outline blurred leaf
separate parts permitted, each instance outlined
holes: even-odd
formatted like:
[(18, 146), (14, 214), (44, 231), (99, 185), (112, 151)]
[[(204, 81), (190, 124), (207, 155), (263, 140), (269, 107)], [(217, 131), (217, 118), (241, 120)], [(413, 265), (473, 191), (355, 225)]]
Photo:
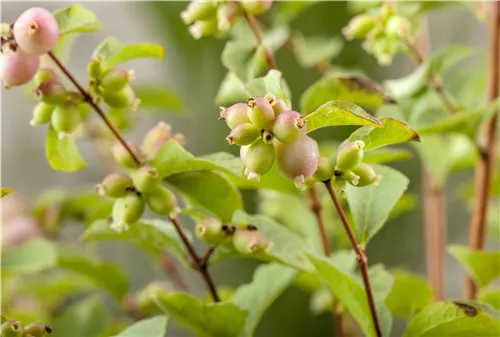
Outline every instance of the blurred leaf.
[(345, 125), (372, 125), (378, 127), (383, 127), (381, 123), (374, 117), (366, 112), (360, 107), (347, 101), (329, 101), (310, 114), (305, 117), (307, 124), (307, 129), (308, 133), (323, 127)]
[(57, 250), (51, 242), (43, 239), (35, 239), (28, 242), (22, 246), (5, 252), (2, 255), (2, 261), (1, 265), (2, 273), (23, 274), (35, 274), (47, 269), (54, 268), (57, 264)]
[(163, 315), (164, 316), (157, 316), (150, 318), (144, 319), (133, 324), (117, 335), (113, 337), (137, 337), (141, 336), (148, 337), (164, 337), (167, 331), (167, 327), (168, 317)]
[(474, 168), (474, 167), (480, 156), (478, 149), (474, 141), (470, 138), (464, 135), (460, 134), (453, 134), (451, 140), (448, 144), (449, 154), (452, 159), (453, 164), (452, 168), (452, 172), (458, 172)]
[(400, 172), (391, 168), (384, 166), (374, 165), (375, 171), (383, 177), (378, 186), (374, 185), (370, 185), (363, 187), (356, 187), (351, 185), (347, 185), (347, 199), (354, 222), (353, 226), (358, 239), (362, 245), (367, 243), (383, 226), (386, 222), (392, 209), (408, 187), (409, 179)]
[(393, 219), (405, 213), (412, 211), (417, 203), (417, 198), (413, 195), (407, 192), (403, 194), (391, 211), (388, 220), (389, 220)]
[(215, 337), (236, 337), (240, 335), (243, 329), (248, 313), (231, 303), (203, 303), (195, 297), (185, 293), (172, 293), (170, 294), (157, 297), (156, 302), (161, 310), (172, 315), (182, 324), (192, 331), (198, 336)]
[(471, 305), (459, 302), (446, 301), (431, 304), (419, 312), (410, 322), (403, 336), (404, 337), (420, 337), (443, 336), (452, 337), (475, 336), (497, 336), (500, 329), (500, 321), (492, 317), (475, 305)]
[(407, 1), (403, 3), (402, 2), (400, 10), (408, 16), (415, 16), (423, 14), (432, 11), (438, 11), (443, 9), (447, 9), (447, 7), (459, 5), (470, 5), (469, 3), (461, 1)]
[(95, 297), (90, 297), (73, 304), (68, 308), (62, 312), (60, 316), (56, 317), (52, 325), (51, 325), (53, 332), (49, 335), (52, 337), (86, 337), (97, 336), (105, 330), (110, 321), (109, 314), (104, 305), (102, 299)]
[(74, 172), (86, 168), (87, 164), (79, 152), (77, 147), (73, 138), (67, 138), (59, 139), (58, 133), (50, 126), (47, 133), (46, 144), (46, 157), (51, 167), (55, 170), (69, 172)]
[(483, 94), (486, 92), (487, 78), (488, 71), (486, 70), (488, 65), (486, 51), (473, 63), (474, 64), (456, 68), (450, 75), (450, 79), (446, 81), (447, 85), (451, 92), (458, 102), (460, 106), (477, 108), (478, 107), (482, 107), (486, 105), (486, 96)]
[(487, 221), (487, 227), (488, 225), (487, 231), (488, 237), (499, 242), (500, 240), (500, 212), (497, 211), (500, 209), (500, 200), (497, 198), (491, 199), (488, 205)]
[(2, 315), (1, 318), (1, 324), (2, 324), (9, 319), (7, 319), (7, 318)]
[(134, 84), (133, 88), (136, 95), (140, 100), (140, 109), (149, 109), (166, 110), (180, 114), (186, 113), (186, 107), (180, 96), (171, 89), (162, 84), (144, 84), (140, 85)]
[(273, 20), (274, 24), (278, 25), (287, 24), (294, 20), (298, 16), (304, 11), (312, 5), (320, 2), (318, 1), (284, 1), (282, 2), (278, 2), (272, 7), (276, 7), (276, 10), (272, 10), (274, 15)]
[(263, 50), (254, 48), (256, 47), (247, 41), (243, 40), (227, 41), (221, 56), (222, 63), (228, 70), (236, 75), (241, 81), (245, 83), (259, 75), (265, 66), (265, 55), (262, 54)]
[(251, 97), (263, 97), (267, 94), (270, 94), (282, 99), (285, 101), (288, 107), (291, 107), (290, 98), (290, 92), (282, 75), (278, 70), (270, 69), (266, 76), (254, 79), (246, 84), (246, 90), (247, 94)]
[[(90, 226), (86, 230), (81, 237), (81, 241), (117, 240), (123, 240), (137, 244), (156, 255), (161, 251), (168, 251), (176, 254), (182, 261), (186, 261), (187, 254), (186, 249), (173, 224), (168, 221), (159, 219), (143, 219), (131, 226), (125, 231), (119, 233), (111, 228), (108, 219), (102, 219), (96, 221)], [(191, 235), (186, 231), (187, 236), (191, 241)]]
[[(61, 62), (66, 63), (70, 57), (71, 51), (72, 48), (80, 34), (66, 34), (68, 35), (60, 36), (56, 45), (52, 50), (53, 53), (58, 57)], [(52, 68), (57, 74), (58, 70), (53, 67)], [(33, 90), (34, 88), (34, 82), (33, 84)]]
[[(279, 25), (265, 31), (263, 35), (263, 44), (269, 48), (275, 51), (279, 49), (289, 40), (290, 36), (290, 27), (287, 25)], [(255, 36), (252, 31), (252, 35), (255, 39)]]
[(332, 310), (333, 300), (333, 296), (330, 290), (325, 288), (322, 288), (312, 293), (310, 299), (310, 303), (309, 307), (312, 314), (317, 315), (327, 312)]
[(14, 192), (14, 190), (7, 188), (3, 188), (2, 186), (1, 191), (1, 196), (0, 198), (2, 198)]
[(429, 72), (430, 68), (430, 63), (427, 61), (418, 66), (419, 67), (411, 73), (411, 74), (399, 79), (385, 81), (384, 85), (385, 87), (391, 97), (397, 100), (414, 95), (416, 93), (425, 86)]
[(401, 271), (393, 271), (394, 281), (393, 286), (385, 302), (387, 306), (393, 315), (400, 318), (407, 319), (411, 317), (427, 305), (431, 301), (432, 293), (430, 286), (425, 278), (415, 274)]
[(380, 148), (372, 151), (366, 152), (363, 157), (363, 162), (374, 164), (381, 164), (389, 162), (404, 160), (408, 160), (412, 159), (412, 153), (408, 150), (388, 148)]
[(295, 34), (292, 40), (294, 53), (300, 65), (306, 68), (311, 68), (317, 65), (328, 62), (328, 63), (341, 52), (343, 45), (343, 41), (338, 37), (314, 36), (307, 38), (300, 34)]
[(358, 129), (350, 135), (348, 141), (361, 140), (365, 142), (365, 150), (375, 149), (381, 147), (399, 143), (402, 143), (410, 141), (420, 141), (419, 135), (405, 122), (391, 118), (381, 118), (380, 121), (384, 128), (369, 126), (365, 126)]
[(443, 76), (454, 66), (464, 59), (468, 57), (472, 54), (472, 49), (467, 46), (446, 46), (437, 52), (430, 60), (431, 65), (430, 72), (433, 74)]
[(456, 245), (452, 245), (448, 247), (449, 253), (464, 267), (474, 280), (479, 287), (484, 287), (490, 284), (494, 280), (500, 277), (500, 264), (498, 263), (500, 260), (500, 251), (471, 251), (468, 247)]
[(475, 110), (459, 112), (437, 122), (419, 128), (418, 130), (419, 134), (431, 134), (435, 133), (456, 132), (464, 133), (473, 137), (479, 127), (482, 119), (484, 115), (487, 111), (486, 109), (481, 109), (479, 110)]
[(217, 94), (215, 98), (215, 104), (220, 106), (231, 105), (235, 103), (244, 101), (247, 99), (247, 95), (245, 91), (245, 85), (234, 73), (229, 71), (226, 75), (222, 82), (220, 86)]
[(381, 89), (364, 77), (355, 74), (333, 73), (320, 79), (309, 87), (302, 95), (300, 103), (302, 112), (306, 113), (312, 111), (328, 101), (333, 100), (344, 100), (361, 106), (374, 111), (383, 105), (385, 101), (385, 97)]
[(479, 300), (488, 304), (492, 306), (499, 311), (500, 307), (500, 288), (498, 287), (492, 287), (490, 288), (480, 289), (479, 291), (478, 298)]
[(235, 211), (243, 207), (241, 195), (235, 186), (226, 178), (217, 172), (207, 171), (191, 171), (168, 176), (165, 180), (189, 200), (189, 202), (197, 206), (202, 207), (214, 213), (224, 222), (229, 222), (232, 216)]
[(59, 27), (59, 35), (62, 36), (66, 34), (78, 32), (90, 32), (100, 30), (102, 29), (102, 24), (93, 12), (90, 11), (79, 4), (75, 4), (66, 8), (57, 10), (53, 13), (56, 19)]
[(246, 320), (243, 336), (253, 336), (256, 328), (260, 320), (264, 314), (271, 305), (284, 291), (292, 282), (296, 273), (293, 269), (277, 264), (267, 264), (259, 266), (255, 271), (252, 282), (241, 286), (236, 290), (230, 301), (242, 309), (248, 311), (248, 316)]
[(94, 57), (100, 54), (105, 57), (105, 63), (106, 67), (111, 68), (128, 61), (140, 58), (154, 58), (163, 59), (164, 55), (164, 50), (162, 46), (156, 44), (146, 43), (127, 45), (114, 37), (109, 37), (100, 44), (98, 45), (93, 54)]

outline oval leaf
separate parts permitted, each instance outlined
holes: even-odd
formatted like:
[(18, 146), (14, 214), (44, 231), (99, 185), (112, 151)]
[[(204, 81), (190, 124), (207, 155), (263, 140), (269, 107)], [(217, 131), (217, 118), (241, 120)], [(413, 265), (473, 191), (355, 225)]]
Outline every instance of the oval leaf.
[(102, 29), (102, 24), (93, 12), (90, 11), (79, 4), (76, 4), (69, 7), (55, 11), (54, 15), (57, 21), (59, 28), (59, 35), (62, 36), (70, 33), (83, 32), (90, 32), (100, 30)]
[(164, 315), (141, 320), (135, 323), (117, 335), (112, 337), (136, 337), (140, 336), (149, 337), (165, 337), (167, 329), (168, 317)]
[(165, 110), (179, 114), (184, 114), (186, 111), (186, 106), (178, 94), (163, 84), (144, 84), (140, 85), (134, 84), (133, 88), (136, 95), (140, 100), (140, 105), (141, 109), (146, 109)]
[(461, 264), (471, 275), (479, 287), (484, 287), (489, 285), (494, 280), (500, 277), (500, 251), (472, 251), (468, 248), (463, 246), (453, 245), (448, 248), (448, 250), (453, 257), (461, 263)]
[(1, 265), (2, 273), (29, 274), (41, 272), (41, 271), (55, 267), (57, 264), (57, 256), (58, 256), (56, 247), (48, 241), (43, 239), (36, 239), (27, 243), (22, 246), (6, 252), (2, 254), (2, 261)]
[(157, 44), (146, 43), (127, 45), (114, 37), (109, 37), (98, 46), (94, 52), (94, 57), (99, 54), (104, 56), (105, 60), (105, 64), (109, 69), (120, 64), (134, 59), (143, 58), (154, 58), (163, 59), (164, 55), (164, 51), (163, 47)]
[(412, 158), (412, 154), (410, 151), (401, 149), (384, 148), (384, 149), (381, 148), (376, 150), (364, 153), (363, 162), (374, 164), (380, 164), (397, 161), (404, 160), (409, 160)]
[(296, 34), (292, 39), (293, 47), (293, 51), (300, 65), (305, 68), (310, 68), (320, 64), (328, 63), (341, 52), (343, 45), (343, 40), (338, 37), (314, 36), (307, 38), (300, 34)]
[(46, 141), (46, 157), (51, 167), (55, 170), (69, 172), (74, 172), (86, 168), (87, 164), (81, 155), (77, 147), (73, 138), (67, 138), (59, 139), (58, 133), (50, 126), (48, 130)]

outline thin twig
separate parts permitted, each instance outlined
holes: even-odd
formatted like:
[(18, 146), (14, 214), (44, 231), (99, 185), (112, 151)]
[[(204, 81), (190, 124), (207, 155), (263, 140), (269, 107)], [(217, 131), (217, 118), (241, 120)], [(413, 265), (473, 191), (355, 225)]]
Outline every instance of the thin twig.
[(200, 263), (200, 265), (208, 266), (208, 263), (211, 256), (215, 251), (216, 247), (212, 246), (211, 246), (201, 258)]
[[(490, 188), (495, 162), (495, 140), (498, 111), (484, 126), (476, 143), (481, 155), (475, 169), (474, 182), (474, 203), (470, 222), (469, 239), (469, 248), (473, 250), (481, 250), (484, 245), (484, 240), (486, 228), (486, 219), (490, 194)], [(500, 2), (491, 2), (491, 9), (489, 35), (489, 65), (488, 72), (489, 76), (487, 92), (487, 97), (488, 101), (492, 102), (499, 96), (500, 84)], [(470, 276), (468, 276), (464, 293), (464, 297), (468, 299), (472, 299), (476, 296), (477, 289)]]
[(354, 250), (357, 255), (357, 260), (359, 265), (370, 310), (375, 330), (376, 330), (377, 337), (382, 337), (383, 335), (380, 322), (376, 308), (375, 300), (373, 295), (373, 291), (371, 287), (368, 271), (368, 259), (364, 250), (358, 242), (343, 210), (334, 191), (330, 180), (324, 182), (326, 188), (330, 196), (347, 234)]

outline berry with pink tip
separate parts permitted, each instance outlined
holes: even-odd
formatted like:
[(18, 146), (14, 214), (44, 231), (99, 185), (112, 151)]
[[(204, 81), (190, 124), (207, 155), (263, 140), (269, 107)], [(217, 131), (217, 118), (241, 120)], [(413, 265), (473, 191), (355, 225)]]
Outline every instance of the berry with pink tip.
[(248, 118), (247, 109), (247, 104), (243, 103), (236, 103), (228, 108), (220, 107), (220, 115), (219, 120), (225, 120), (229, 128), (232, 129), (239, 125), (243, 123), (250, 123), (250, 119)]
[(113, 68), (108, 70), (104, 73), (100, 82), (103, 91), (108, 92), (114, 92), (119, 91), (123, 89), (127, 86), (129, 82), (135, 80), (135, 71), (131, 70), (126, 70), (117, 68)]
[(66, 90), (62, 83), (57, 80), (48, 80), (41, 83), (34, 91), (34, 96), (43, 102), (50, 104), (59, 104), (66, 100), (67, 94)]
[(258, 138), (260, 134), (260, 130), (256, 126), (251, 123), (244, 123), (239, 125), (232, 129), (229, 135), (226, 139), (229, 144), (231, 145), (235, 144), (241, 146), (248, 145), (252, 143)]
[(104, 196), (105, 195), (114, 198), (120, 198), (125, 196), (129, 188), (133, 187), (133, 183), (132, 178), (125, 174), (121, 173), (111, 173), (103, 179), (101, 183), (96, 186), (97, 193)]
[(317, 169), (319, 158), (319, 151), (316, 141), (307, 136), (305, 136), (295, 142), (287, 144), (279, 142), (275, 144), (276, 154), (276, 162), (281, 175), (289, 179), (293, 180), (297, 187), (303, 187), (305, 180), (313, 176)]
[(272, 167), (275, 157), (275, 153), (274, 148), (272, 144), (266, 144), (262, 139), (258, 139), (253, 143), (249, 146), (244, 155), (244, 164), (246, 168), (245, 174), (249, 180), (259, 181), (261, 176), (268, 172)]
[(14, 24), (13, 33), (18, 46), (26, 53), (34, 55), (40, 55), (46, 53), (52, 49), (57, 43), (59, 35), (59, 28), (56, 20), (53, 14), (47, 10), (39, 7), (35, 7), (27, 10), (21, 14)]
[(275, 119), (275, 115), (271, 105), (266, 98), (256, 97), (258, 98), (250, 98), (247, 100), (248, 112), (248, 117), (252, 123), (260, 129), (270, 129)]
[(151, 159), (154, 158), (163, 145), (172, 138), (172, 127), (168, 124), (164, 122), (159, 122), (145, 134), (142, 144), (142, 148), (146, 156)]
[(33, 79), (33, 81), (36, 87), (40, 86), (43, 82), (48, 81), (59, 81), (59, 77), (55, 72), (55, 71), (49, 68), (40, 68), (36, 73)]
[(275, 97), (274, 96), (270, 94), (266, 94), (265, 97), (271, 105), (275, 114), (275, 116), (277, 116), (282, 113), (290, 110), (283, 99)]
[(291, 143), (297, 140), (306, 134), (307, 130), (306, 121), (298, 112), (290, 110), (286, 112), (282, 113), (277, 116), (272, 128), (272, 132), (277, 139), (283, 143)]
[(15, 51), (8, 49), (2, 53), (2, 71), (1, 76), (3, 84), (6, 88), (23, 85), (31, 81), (39, 68), (40, 62), (39, 56), (29, 55), (19, 49)]

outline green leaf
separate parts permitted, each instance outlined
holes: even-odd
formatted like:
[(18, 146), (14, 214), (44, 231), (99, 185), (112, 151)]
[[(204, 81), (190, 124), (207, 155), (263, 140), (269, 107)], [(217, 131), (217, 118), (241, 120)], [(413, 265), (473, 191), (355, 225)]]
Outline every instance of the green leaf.
[(46, 157), (51, 167), (55, 170), (69, 172), (74, 172), (86, 168), (87, 164), (79, 152), (77, 147), (73, 138), (67, 138), (59, 139), (58, 133), (50, 126), (47, 133), (46, 144)]
[(468, 57), (472, 54), (472, 48), (465, 46), (447, 46), (439, 51), (430, 60), (430, 73), (437, 75), (443, 76), (454, 66), (464, 59)]
[(365, 142), (365, 150), (375, 149), (381, 147), (411, 141), (420, 141), (419, 135), (405, 122), (391, 118), (381, 118), (380, 121), (384, 128), (369, 126), (365, 126), (358, 129), (350, 135), (348, 141), (361, 140)]
[(339, 101), (329, 101), (310, 114), (305, 117), (307, 124), (307, 129), (308, 133), (320, 128), (331, 126), (350, 125), (371, 125), (377, 127), (383, 127), (383, 125), (374, 117), (366, 112), (360, 107), (350, 102), (341, 100)]
[(497, 336), (500, 329), (500, 321), (492, 317), (477, 306), (458, 302), (446, 301), (448, 302), (440, 302), (432, 304), (426, 307), (415, 316), (410, 322), (403, 336), (404, 337), (424, 337), (441, 336), (452, 337), (475, 336)]
[(369, 80), (364, 77), (358, 75), (341, 73), (334, 73), (322, 78), (308, 88), (303, 94), (300, 101), (301, 111), (305, 113), (312, 111), (320, 106), (325, 102), (332, 100), (345, 100), (368, 109), (374, 111), (383, 105), (386, 100), (383, 92)]
[(472, 251), (465, 246), (453, 245), (448, 247), (448, 251), (455, 259), (459, 261), (472, 277), (478, 286), (483, 287), (487, 286), (494, 280), (500, 277), (500, 265), (498, 262), (500, 259), (500, 251)]
[(427, 61), (420, 65), (417, 69), (407, 76), (399, 79), (393, 80), (389, 80), (384, 83), (384, 86), (388, 92), (391, 97), (397, 100), (414, 95), (421, 89), (425, 86), (428, 76), (430, 69), (430, 63)]
[(253, 336), (255, 330), (260, 320), (265, 312), (271, 305), (284, 291), (292, 282), (296, 274), (293, 269), (277, 264), (267, 264), (259, 266), (255, 271), (252, 282), (248, 284), (240, 286), (236, 291), (231, 298), (231, 302), (244, 310), (248, 311), (248, 316), (246, 320), (243, 336)]
[(422, 127), (418, 129), (419, 134), (428, 134), (452, 132), (457, 132), (464, 133), (468, 135), (474, 136), (480, 125), (483, 117), (487, 111), (487, 109), (481, 109), (477, 110), (466, 111), (457, 113), (438, 121)]
[(93, 12), (90, 11), (79, 4), (75, 4), (66, 8), (54, 11), (54, 15), (57, 21), (59, 28), (59, 35), (62, 36), (66, 34), (80, 32), (88, 32), (97, 31), (102, 29), (102, 24)]
[(35, 274), (47, 269), (54, 268), (57, 264), (57, 251), (53, 244), (46, 240), (42, 239), (36, 239), (30, 241), (22, 246), (8, 251), (2, 254), (2, 263), (1, 265), (2, 273), (25, 274)]
[(199, 336), (208, 337), (236, 337), (240, 335), (243, 329), (248, 313), (231, 303), (203, 303), (195, 297), (185, 293), (171, 293), (171, 294), (160, 296), (156, 298), (156, 302), (161, 310), (174, 316), (177, 320)]
[(258, 76), (265, 65), (265, 58), (262, 60), (262, 55), (259, 49), (256, 50), (255, 46), (247, 41), (236, 40), (227, 42), (221, 56), (222, 63), (228, 70), (236, 75), (242, 82), (246, 82)]
[(408, 192), (405, 192), (390, 212), (388, 220), (391, 220), (405, 213), (412, 211), (415, 207), (417, 203), (417, 197), (412, 194)]
[(273, 20), (276, 25), (288, 24), (292, 21), (304, 11), (312, 5), (320, 2), (318, 1), (284, 1), (282, 2), (277, 2), (275, 5), (276, 9), (274, 12)]
[(384, 148), (380, 148), (375, 150), (364, 153), (363, 160), (364, 162), (372, 164), (380, 164), (397, 161), (404, 160), (410, 160), (412, 157), (412, 153), (409, 151), (401, 149)]
[(14, 190), (7, 188), (3, 188), (2, 186), (1, 190), (1, 194), (0, 198), (2, 198), (14, 192)]
[(498, 287), (488, 287), (490, 288), (481, 289), (479, 290), (478, 299), (492, 306), (499, 311), (500, 307), (500, 288)]
[[(326, 258), (307, 253), (308, 257), (315, 267), (318, 273), (323, 279), (333, 294), (347, 309), (359, 325), (364, 334), (369, 337), (376, 336), (376, 332), (374, 327), (370, 310), (366, 294), (364, 288), (347, 273), (338, 268), (337, 266)], [(380, 297), (376, 301), (377, 312), (379, 313), (383, 332), (385, 336), (389, 336), (392, 323), (392, 319), (388, 311)]]
[[(186, 249), (173, 224), (165, 220), (155, 219), (143, 219), (131, 226), (130, 225), (128, 231), (118, 232), (110, 228), (109, 220), (105, 219), (95, 221), (91, 226), (90, 225), (82, 235), (80, 239), (84, 241), (115, 240), (123, 240), (137, 244), (156, 255), (161, 251), (167, 251), (175, 253), (182, 261), (186, 261), (187, 253)], [(188, 232), (187, 233), (189, 241), (192, 239)]]
[(68, 308), (64, 310), (60, 316), (56, 318), (51, 326), (53, 331), (50, 335), (52, 337), (84, 337), (97, 336), (105, 330), (110, 320), (109, 313), (105, 307), (101, 298), (95, 297), (90, 297), (73, 304)]
[(401, 271), (396, 271), (393, 273), (394, 279), (394, 284), (385, 302), (387, 306), (393, 315), (401, 318), (406, 319), (411, 317), (427, 305), (432, 300), (432, 291), (426, 279), (418, 275)]
[(310, 68), (323, 63), (329, 62), (341, 52), (343, 45), (343, 41), (338, 37), (314, 36), (305, 38), (302, 34), (296, 34), (292, 39), (294, 53), (300, 65), (305, 68)]
[(254, 79), (246, 84), (246, 90), (247, 94), (251, 97), (263, 97), (267, 94), (270, 94), (282, 99), (285, 101), (288, 107), (291, 107), (290, 96), (290, 92), (282, 76), (282, 73), (277, 70), (270, 69), (266, 76)]
[(187, 109), (184, 103), (177, 93), (163, 84), (142, 84), (140, 85), (134, 84), (133, 88), (136, 95), (140, 100), (140, 108), (143, 109), (168, 110), (177, 114), (185, 114)]
[(354, 222), (354, 229), (361, 244), (366, 244), (383, 226), (387, 220), (391, 211), (408, 187), (409, 179), (404, 175), (398, 171), (385, 166), (374, 165), (375, 171), (383, 177), (378, 186), (374, 185), (370, 185), (363, 187), (356, 187), (351, 185), (347, 185), (347, 199)]
[(222, 82), (216, 95), (215, 100), (215, 104), (221, 106), (228, 106), (235, 103), (244, 101), (247, 99), (247, 95), (245, 91), (245, 86), (243, 82), (232, 72), (228, 72)]
[(151, 318), (144, 319), (135, 323), (114, 337), (136, 337), (140, 336), (149, 337), (163, 337), (166, 335), (167, 327), (168, 317), (164, 315), (160, 316), (156, 316)]
[(127, 45), (114, 37), (109, 37), (100, 44), (97, 47), (93, 54), (94, 57), (99, 54), (105, 56), (105, 63), (106, 67), (111, 68), (128, 61), (140, 58), (152, 58), (163, 59), (164, 55), (164, 50), (162, 46), (156, 44), (146, 43)]

